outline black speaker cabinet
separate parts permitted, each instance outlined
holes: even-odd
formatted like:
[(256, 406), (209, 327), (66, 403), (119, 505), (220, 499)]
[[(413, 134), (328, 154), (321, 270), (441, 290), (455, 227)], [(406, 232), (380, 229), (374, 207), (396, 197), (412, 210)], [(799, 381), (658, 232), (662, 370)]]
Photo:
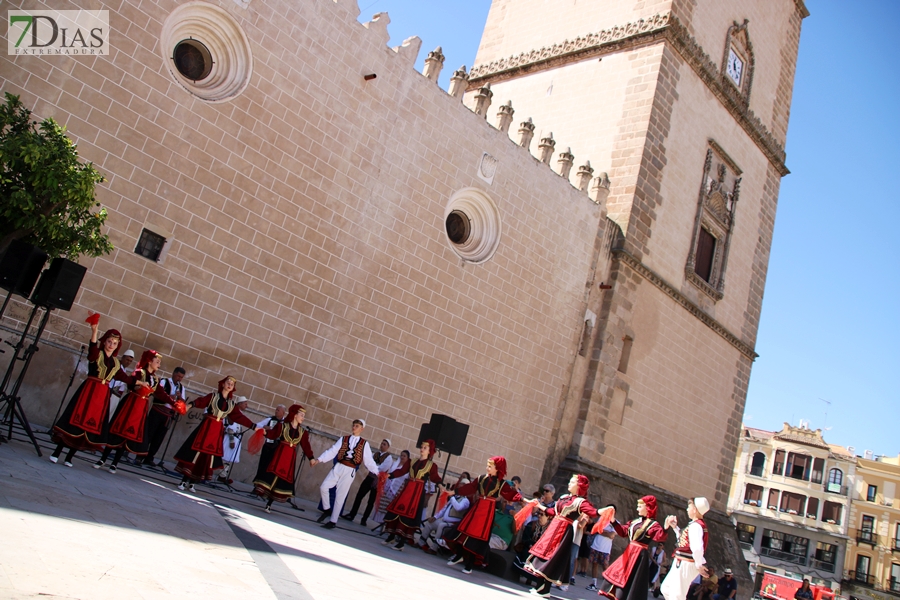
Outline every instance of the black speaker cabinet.
[(438, 449), (447, 453), (458, 456), (462, 454), (469, 429), (468, 425), (458, 422), (446, 415), (432, 414), (430, 423), (422, 424), (416, 446), (420, 447), (423, 440), (434, 439)]
[(72, 261), (60, 257), (53, 259), (49, 268), (43, 273), (33, 294), (31, 300), (34, 304), (48, 308), (54, 308), (66, 311), (70, 310), (86, 273), (86, 268)]
[(44, 251), (32, 245), (16, 240), (10, 244), (0, 261), (0, 288), (1, 288), (26, 298), (30, 295), (48, 257)]

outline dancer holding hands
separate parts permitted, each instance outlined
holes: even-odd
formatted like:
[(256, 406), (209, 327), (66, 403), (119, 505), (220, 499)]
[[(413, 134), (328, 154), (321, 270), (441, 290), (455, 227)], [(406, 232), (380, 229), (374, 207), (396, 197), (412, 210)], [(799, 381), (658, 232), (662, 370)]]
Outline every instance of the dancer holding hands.
[(308, 434), (301, 426), (305, 418), (305, 408), (298, 404), (291, 406), (284, 421), (280, 421), (266, 431), (266, 438), (276, 441), (276, 447), (271, 453), (269, 464), (259, 473), (254, 481), (254, 492), (259, 496), (267, 499), (266, 512), (271, 512), (271, 506), (274, 501), (285, 502), (294, 496), (294, 479), (297, 461), (297, 445), (301, 448), (307, 459), (314, 460), (314, 455), (310, 445)]

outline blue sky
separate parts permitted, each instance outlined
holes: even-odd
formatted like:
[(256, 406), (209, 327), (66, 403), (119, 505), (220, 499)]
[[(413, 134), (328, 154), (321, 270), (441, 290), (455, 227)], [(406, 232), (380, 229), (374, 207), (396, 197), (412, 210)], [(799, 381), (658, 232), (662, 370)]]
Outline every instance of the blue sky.
[[(811, 16), (804, 20), (787, 145), (787, 163), (792, 173), (783, 179), (757, 349), (746, 406), (745, 424), (775, 431), (785, 422), (808, 421), (812, 428), (823, 428), (826, 441), (890, 456), (900, 454), (900, 405), (893, 380), (900, 372), (898, 297), (900, 293), (900, 236), (895, 229), (900, 223), (900, 192), (892, 174), (900, 163), (900, 39), (894, 25), (900, 18), (900, 2), (888, 0), (851, 3), (835, 0), (806, 0)], [(446, 90), (450, 73), (461, 65), (472, 66), (491, 0), (418, 0), (359, 0), (361, 22), (378, 12), (389, 12), (392, 47), (415, 34), (423, 40), (417, 67), (420, 71), (427, 52), (440, 45), (447, 59), (439, 83)]]

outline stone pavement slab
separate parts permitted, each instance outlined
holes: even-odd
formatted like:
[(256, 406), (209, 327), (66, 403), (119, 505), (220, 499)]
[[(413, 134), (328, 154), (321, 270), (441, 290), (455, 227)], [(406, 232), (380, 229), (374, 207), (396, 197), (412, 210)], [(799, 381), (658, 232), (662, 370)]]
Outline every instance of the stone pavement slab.
[[(527, 588), (480, 571), (464, 576), (459, 566), (449, 568), (442, 559), (408, 548), (401, 553), (380, 545), (381, 539), (360, 526), (341, 520), (338, 529), (324, 530), (313, 520), (318, 514), (312, 504), (300, 501), (305, 513), (280, 504), (269, 515), (262, 510), (263, 503), (243, 493), (199, 485), (196, 495), (178, 491), (178, 479), (155, 469), (120, 468), (116, 475), (91, 468), (93, 457), (86, 455), (71, 469), (38, 457), (30, 445), (15, 441), (0, 448), (0, 598), (147, 599), (181, 597), (228, 599), (328, 600), (333, 599), (411, 600), (432, 597), (492, 599), (529, 597)], [(583, 588), (590, 581), (579, 578), (579, 588), (565, 593), (553, 590), (557, 598), (598, 598)]]

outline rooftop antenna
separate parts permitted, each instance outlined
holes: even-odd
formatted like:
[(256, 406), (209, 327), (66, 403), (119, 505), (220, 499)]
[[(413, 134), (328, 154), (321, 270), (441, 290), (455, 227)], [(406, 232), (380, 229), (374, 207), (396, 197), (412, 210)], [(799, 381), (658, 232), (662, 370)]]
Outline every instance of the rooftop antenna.
[[(828, 411), (827, 413), (828, 408), (832, 403), (833, 402), (820, 398), (818, 399), (829, 406), (826, 408), (824, 420), (824, 425), (827, 425), (827, 417)], [(827, 428), (823, 427), (824, 430), (827, 430)]]

